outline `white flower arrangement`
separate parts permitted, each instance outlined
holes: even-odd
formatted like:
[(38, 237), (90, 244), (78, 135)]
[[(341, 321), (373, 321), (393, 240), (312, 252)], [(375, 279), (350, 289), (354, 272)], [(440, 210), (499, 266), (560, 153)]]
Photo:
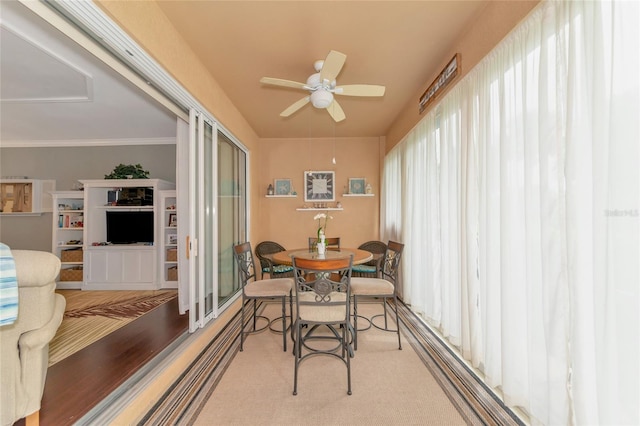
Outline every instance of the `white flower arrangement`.
[[(333, 219), (333, 217), (329, 215), (327, 214), (329, 213), (319, 213), (314, 216), (314, 220), (318, 220), (318, 227), (317, 231), (318, 241), (322, 240), (321, 239), (321, 234), (326, 236), (326, 230), (327, 224), (329, 219)], [(324, 223), (323, 225), (323, 221), (324, 219)]]

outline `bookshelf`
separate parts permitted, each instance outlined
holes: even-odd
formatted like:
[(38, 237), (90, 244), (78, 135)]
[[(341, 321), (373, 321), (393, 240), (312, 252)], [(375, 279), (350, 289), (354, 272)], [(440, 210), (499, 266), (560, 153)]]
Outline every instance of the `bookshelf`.
[(80, 289), (84, 280), (84, 263), (83, 259), (84, 245), (83, 237), (84, 227), (84, 193), (80, 191), (51, 191), (53, 213), (52, 218), (52, 253), (61, 259), (61, 270), (57, 282), (57, 287), (63, 289)]
[(160, 282), (161, 288), (177, 288), (178, 282), (178, 239), (177, 216), (177, 199), (175, 190), (165, 190), (160, 192), (160, 215), (162, 222), (160, 225), (163, 230), (159, 243), (161, 260), (160, 258)]

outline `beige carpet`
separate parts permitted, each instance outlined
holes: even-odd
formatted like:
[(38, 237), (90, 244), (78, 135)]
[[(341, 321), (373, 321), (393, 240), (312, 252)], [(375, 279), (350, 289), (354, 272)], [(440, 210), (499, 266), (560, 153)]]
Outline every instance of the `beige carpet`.
[[(465, 421), (403, 335), (403, 350), (397, 350), (397, 334), (373, 329), (360, 333), (358, 350), (352, 361), (352, 396), (347, 395), (346, 368), (339, 360), (328, 357), (313, 357), (302, 363), (299, 372), (298, 395), (292, 396), (294, 361), (291, 351), (283, 352), (281, 335), (265, 332), (249, 336), (245, 342), (244, 352), (238, 352), (194, 422), (197, 425), (335, 425), (339, 424), (362, 425), (400, 424), (405, 425), (465, 425)], [(361, 312), (366, 315), (374, 309), (381, 310), (381, 305), (358, 305)], [(266, 307), (267, 317), (277, 317), (279, 306), (271, 304)]]
[(56, 292), (64, 296), (67, 303), (63, 320), (54, 338), (49, 344), (49, 366), (54, 364), (82, 349), (157, 307), (177, 297), (177, 290), (141, 291), (92, 291), (70, 290), (57, 290)]

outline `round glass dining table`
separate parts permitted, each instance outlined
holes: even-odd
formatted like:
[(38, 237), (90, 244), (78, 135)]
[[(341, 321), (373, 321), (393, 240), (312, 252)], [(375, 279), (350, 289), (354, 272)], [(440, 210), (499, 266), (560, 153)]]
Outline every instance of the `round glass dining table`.
[(365, 263), (373, 259), (373, 254), (370, 252), (365, 250), (353, 248), (342, 248), (338, 251), (332, 250), (327, 250), (323, 256), (314, 251), (309, 251), (309, 249), (296, 249), (288, 250), (268, 255), (275, 264), (292, 265), (292, 258), (293, 256), (306, 259), (325, 259), (329, 260), (345, 258), (353, 254), (353, 264), (355, 265)]

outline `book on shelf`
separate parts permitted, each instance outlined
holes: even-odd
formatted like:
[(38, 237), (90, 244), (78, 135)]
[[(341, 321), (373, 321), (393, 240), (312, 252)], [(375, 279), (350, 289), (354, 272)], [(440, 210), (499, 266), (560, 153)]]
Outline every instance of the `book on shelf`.
[(67, 213), (63, 214), (60, 214), (58, 220), (58, 228), (82, 228), (84, 222), (82, 213)]

